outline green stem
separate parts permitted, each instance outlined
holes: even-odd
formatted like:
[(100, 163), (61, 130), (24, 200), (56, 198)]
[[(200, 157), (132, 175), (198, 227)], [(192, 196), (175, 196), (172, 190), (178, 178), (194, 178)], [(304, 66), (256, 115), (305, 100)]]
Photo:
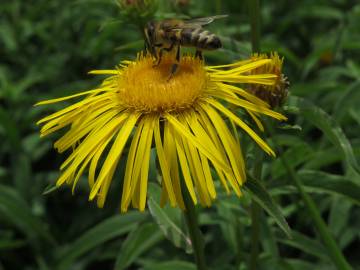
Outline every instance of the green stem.
[[(251, 246), (249, 268), (250, 270), (254, 270), (257, 268), (257, 264), (259, 252), (259, 243), (260, 225), (260, 221), (261, 207), (252, 199), (251, 210), (252, 229), (251, 234)], [(248, 5), (250, 22), (251, 26), (251, 35), (252, 53), (260, 52), (260, 5), (259, 0), (248, 0)], [(261, 175), (263, 159), (263, 155), (261, 149), (256, 156), (253, 173), (255, 178), (261, 180)]]
[[(261, 208), (259, 204), (254, 200), (252, 200), (251, 209), (251, 218), (252, 222), (251, 227), (251, 246), (250, 257), (249, 270), (253, 270), (257, 269), (257, 265), (259, 250), (259, 246), (260, 224), (260, 220)], [(256, 149), (256, 158), (253, 170), (253, 174), (255, 178), (261, 180), (261, 176), (263, 160), (263, 154), (261, 149)]]
[(243, 246), (243, 236), (244, 236), (242, 223), (241, 222), (239, 218), (235, 218), (234, 223), (235, 232), (236, 240), (236, 266), (237, 264), (240, 268), (241, 261), (242, 263), (244, 261)]
[(260, 52), (260, 5), (259, 0), (248, 0), (249, 15), (250, 19), (251, 29), (251, 34), (252, 52)]
[(294, 169), (281, 153), (283, 152), (280, 146), (276, 141), (274, 136), (274, 131), (272, 125), (265, 122), (266, 126), (273, 138), (274, 144), (277, 148), (277, 151), (284, 166), (287, 171), (288, 175), (295, 185), (302, 198), (306, 208), (311, 217), (318, 232), (333, 262), (339, 270), (351, 270), (352, 268), (345, 258), (335, 241), (328, 228), (326, 224), (322, 218), (320, 212), (312, 199), (305, 191), (302, 185), (301, 181), (297, 175)]
[(204, 250), (204, 244), (201, 232), (199, 229), (198, 224), (195, 206), (185, 185), (182, 186), (184, 202), (186, 209), (184, 212), (184, 214), (194, 251), (194, 255), (196, 264), (198, 270), (205, 270), (207, 269), (205, 261)]
[(251, 233), (251, 249), (250, 258), (249, 269), (251, 270), (255, 270), (257, 265), (259, 250), (259, 236), (260, 224), (259, 220), (260, 216), (260, 211), (261, 209), (259, 205), (253, 200), (252, 199), (251, 210), (251, 218), (252, 222), (251, 225), (252, 230)]
[(222, 9), (222, 1), (220, 0), (216, 0), (215, 4), (216, 14), (221, 14), (222, 12), (221, 13)]

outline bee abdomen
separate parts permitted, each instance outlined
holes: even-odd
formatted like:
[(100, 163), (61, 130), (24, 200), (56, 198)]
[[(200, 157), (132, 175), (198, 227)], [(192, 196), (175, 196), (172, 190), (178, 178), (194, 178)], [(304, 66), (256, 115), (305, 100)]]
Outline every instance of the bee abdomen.
[(218, 49), (222, 47), (222, 44), (220, 40), (216, 35), (212, 34), (209, 35), (202, 39), (199, 39), (199, 41), (197, 45), (197, 49), (198, 48), (206, 50), (213, 50)]
[(197, 30), (192, 29), (188, 28), (190, 29), (183, 29), (181, 33), (181, 39), (180, 41), (181, 45), (186, 46), (194, 46), (193, 38), (194, 32)]
[(216, 35), (211, 33), (208, 31), (201, 31), (198, 35), (197, 41), (195, 44), (195, 45), (198, 49), (209, 50), (214, 50), (219, 48), (222, 47), (221, 41), (220, 40)]
[(180, 44), (184, 46), (195, 47), (199, 49), (206, 50), (214, 50), (222, 47), (222, 45), (220, 39), (215, 35), (206, 30), (200, 29), (202, 28), (198, 28), (196, 29), (183, 29), (181, 33), (181, 37)]

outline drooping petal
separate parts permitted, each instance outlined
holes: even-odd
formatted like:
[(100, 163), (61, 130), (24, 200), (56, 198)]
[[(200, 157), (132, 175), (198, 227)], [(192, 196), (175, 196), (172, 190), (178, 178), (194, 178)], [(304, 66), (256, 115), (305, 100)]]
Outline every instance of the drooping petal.
[(221, 112), (228, 117), (238, 125), (253, 138), (256, 143), (266, 152), (271, 155), (275, 156), (275, 154), (273, 150), (267, 145), (265, 141), (260, 138), (249, 126), (234, 114), (218, 102), (209, 99), (208, 103), (210, 104)]
[(169, 199), (172, 206), (175, 206), (177, 203), (176, 195), (175, 194), (171, 177), (170, 172), (170, 168), (171, 162), (169, 165), (167, 157), (164, 150), (163, 144), (161, 140), (160, 129), (159, 122), (155, 124), (155, 128), (154, 133), (156, 149), (157, 154), (161, 171), (162, 178), (164, 187), (167, 192), (167, 195)]

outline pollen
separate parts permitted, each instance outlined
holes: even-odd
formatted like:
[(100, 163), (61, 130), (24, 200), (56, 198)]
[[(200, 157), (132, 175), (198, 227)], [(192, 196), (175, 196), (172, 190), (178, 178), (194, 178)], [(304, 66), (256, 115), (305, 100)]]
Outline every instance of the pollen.
[(206, 95), (206, 90), (209, 78), (205, 69), (202, 61), (191, 56), (182, 56), (176, 73), (170, 77), (172, 66), (175, 62), (175, 57), (171, 53), (164, 56), (159, 65), (155, 65), (152, 57), (140, 55), (137, 61), (128, 63), (123, 69), (121, 76), (118, 76), (119, 99), (123, 106), (144, 113), (149, 112), (164, 112), (181, 111), (191, 107), (196, 103), (198, 99)]

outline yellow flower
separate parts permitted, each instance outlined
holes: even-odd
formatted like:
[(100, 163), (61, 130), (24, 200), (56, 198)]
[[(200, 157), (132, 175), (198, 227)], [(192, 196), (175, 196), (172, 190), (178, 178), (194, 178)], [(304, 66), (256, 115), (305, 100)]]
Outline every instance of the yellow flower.
[(129, 144), (121, 202), (121, 211), (126, 212), (130, 204), (143, 211), (146, 205), (150, 152), (153, 145), (156, 151), (161, 176), (162, 196), (162, 204), (168, 201), (172, 206), (184, 209), (181, 186), (185, 185), (195, 205), (198, 201), (204, 206), (210, 206), (216, 195), (213, 179), (214, 170), (227, 193), (233, 190), (239, 197), (241, 193), (240, 188), (246, 179), (245, 166), (235, 126), (241, 127), (267, 154), (274, 155), (270, 147), (241, 119), (226, 107), (226, 103), (244, 108), (259, 125), (258, 116), (262, 114), (281, 120), (286, 120), (284, 116), (271, 110), (268, 104), (238, 86), (241, 84), (252, 84), (273, 85), (278, 76), (270, 73), (266, 74), (248, 75), (252, 70), (271, 63), (271, 59), (251, 59), (221, 66), (204, 66), (203, 62), (191, 56), (183, 56), (177, 73), (168, 81), (169, 73), (174, 59), (172, 55), (164, 56), (160, 65), (153, 68), (153, 58), (140, 54), (135, 61), (124, 61), (115, 70), (94, 70), (90, 74), (104, 74), (108, 76), (98, 88), (66, 97), (39, 102), (37, 105), (44, 105), (84, 96), (82, 100), (42, 119), (37, 124), (44, 124), (41, 129), (41, 136), (47, 135), (65, 127), (69, 126), (65, 134), (53, 146), (61, 153), (69, 149), (73, 151), (61, 166), (61, 174), (57, 182), (58, 187), (64, 183), (72, 184), (74, 189), (81, 175), (87, 171), (90, 190), (89, 200), (97, 199), (98, 207), (103, 207), (115, 170), (127, 144)]

